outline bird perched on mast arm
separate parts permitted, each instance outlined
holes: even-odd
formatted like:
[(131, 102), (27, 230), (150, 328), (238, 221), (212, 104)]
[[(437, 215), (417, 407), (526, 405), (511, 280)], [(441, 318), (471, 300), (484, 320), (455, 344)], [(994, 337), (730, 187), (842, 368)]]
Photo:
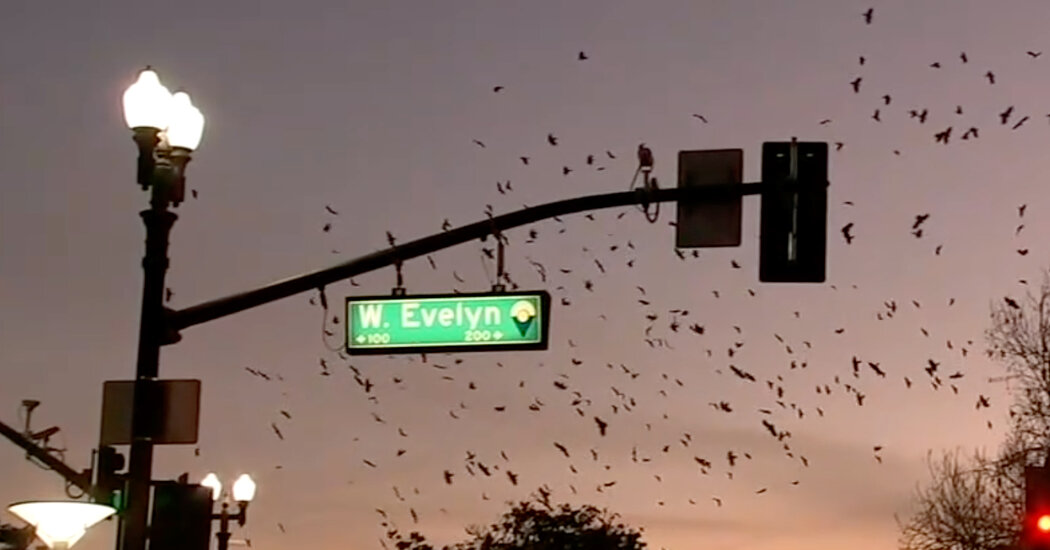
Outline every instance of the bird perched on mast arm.
[(639, 166), (642, 171), (648, 172), (652, 170), (654, 162), (652, 151), (642, 142), (638, 147), (638, 153)]

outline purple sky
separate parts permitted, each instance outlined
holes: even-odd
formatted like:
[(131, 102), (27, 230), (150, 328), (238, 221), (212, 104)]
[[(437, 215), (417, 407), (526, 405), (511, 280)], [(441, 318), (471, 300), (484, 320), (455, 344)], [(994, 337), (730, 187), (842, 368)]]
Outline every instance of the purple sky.
[[(177, 209), (168, 280), (175, 309), (379, 250), (389, 230), (402, 242), (483, 218), (488, 204), (497, 214), (552, 200), (628, 189), (639, 141), (650, 144), (661, 184), (674, 185), (678, 150), (743, 148), (746, 182), (759, 179), (761, 142), (798, 139), (844, 143), (830, 163), (828, 284), (760, 285), (757, 280), (758, 199), (745, 200), (743, 247), (706, 250), (681, 262), (673, 252), (672, 207), (652, 226), (633, 208), (540, 223), (533, 244), (524, 228), (509, 234), (508, 271), (525, 288), (548, 288), (555, 296), (550, 351), (450, 356), (339, 359), (339, 338), (322, 339), (322, 313), (305, 294), (184, 331), (182, 343), (162, 350), (161, 376), (203, 380), (201, 443), (157, 450), (156, 477), (253, 474), (260, 488), (243, 531), (254, 547), (379, 548), (381, 509), (404, 531), (419, 529), (440, 544), (462, 539), (464, 525), (493, 522), (506, 506), (545, 483), (559, 500), (607, 506), (644, 531), (651, 548), (888, 548), (896, 544), (895, 513), (905, 514), (928, 449), (996, 447), (1005, 427), (1006, 386), (985, 381), (1002, 372), (981, 353), (990, 302), (1025, 291), (1017, 279), (1037, 280), (1044, 261), (1046, 154), (1050, 54), (1043, 56), (1050, 11), (1045, 2), (891, 1), (877, 3), (870, 27), (861, 16), (870, 4), (835, 0), (794, 2), (186, 2), (164, 5), (118, 0), (104, 5), (7, 2), (0, 11), (0, 420), (18, 427), (20, 399), (41, 399), (33, 427), (60, 426), (69, 464), (84, 469), (97, 440), (102, 381), (132, 377), (137, 336), (146, 197), (134, 182), (135, 149), (121, 115), (120, 96), (143, 66), (152, 64), (170, 89), (186, 88), (207, 119), (203, 141), (188, 170), (189, 186), (200, 193)], [(485, 291), (495, 269), (474, 242), (404, 266), (408, 292)], [(13, 445), (2, 444), (0, 502), (63, 497), (59, 478), (28, 463)], [(386, 270), (328, 288), (328, 299), (389, 292), (395, 273)], [(935, 391), (923, 369), (930, 358), (965, 377)], [(91, 530), (78, 549), (112, 549), (115, 522)], [(760, 424), (764, 418), (790, 432), (790, 457)], [(498, 470), (491, 478), (465, 470), (467, 453)], [(885, 380), (866, 367), (853, 378), (852, 356), (881, 364)], [(919, 213), (931, 213), (920, 239), (910, 233)], [(757, 384), (733, 377), (730, 364), (754, 373)], [(856, 239), (847, 247), (838, 230), (851, 221)], [(366, 395), (348, 365), (376, 384)], [(726, 450), (753, 456), (728, 468)], [(949, 145), (934, 143), (934, 133), (953, 127)], [(594, 415), (610, 421), (609, 434), (598, 436)], [(689, 310), (673, 333), (671, 308)], [(992, 409), (974, 410), (978, 395), (991, 396)], [(611, 387), (636, 400), (628, 412)], [(572, 390), (590, 400), (574, 412)], [(701, 475), (694, 455), (715, 464)], [(547, 266), (543, 284), (529, 260)], [(283, 378), (266, 382), (245, 367)], [(514, 190), (501, 195), (495, 184), (509, 180)], [(845, 384), (866, 395), (861, 408)], [(924, 125), (907, 113), (927, 108)], [(980, 138), (959, 140), (972, 125)], [(708, 405), (732, 402), (732, 414)], [(1005, 126), (998, 114), (1015, 106)]]

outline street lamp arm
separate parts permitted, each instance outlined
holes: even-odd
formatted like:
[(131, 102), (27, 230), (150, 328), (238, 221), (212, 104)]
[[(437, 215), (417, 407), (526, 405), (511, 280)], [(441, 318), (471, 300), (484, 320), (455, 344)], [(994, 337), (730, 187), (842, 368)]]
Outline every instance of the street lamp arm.
[(217, 299), (176, 311), (168, 310), (165, 315), (170, 344), (176, 341), (179, 330), (213, 320), (303, 292), (323, 287), (330, 284), (456, 245), (483, 238), (496, 233), (557, 216), (599, 209), (664, 202), (693, 202), (714, 201), (761, 193), (769, 185), (777, 185), (779, 190), (789, 188), (789, 184), (734, 183), (706, 186), (646, 190), (642, 188), (630, 191), (576, 197), (529, 207), (433, 235), (373, 253), (327, 268), (278, 281), (260, 288)]
[(36, 458), (71, 483), (86, 493), (92, 493), (90, 476), (76, 471), (72, 468), (37, 445), (14, 429), (0, 421), (0, 433), (14, 443), (25, 450), (30, 455)]

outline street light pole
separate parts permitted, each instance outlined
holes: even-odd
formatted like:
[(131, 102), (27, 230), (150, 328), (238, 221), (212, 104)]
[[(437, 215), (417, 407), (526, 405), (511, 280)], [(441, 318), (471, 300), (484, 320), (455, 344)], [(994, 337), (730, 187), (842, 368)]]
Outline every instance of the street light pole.
[(178, 216), (168, 208), (183, 202), (185, 186), (184, 172), (192, 151), (199, 143), (203, 127), (203, 118), (183, 91), (172, 95), (160, 83), (155, 73), (148, 66), (124, 95), (125, 118), (139, 150), (137, 179), (142, 188), (150, 190), (150, 208), (140, 213), (146, 228), (145, 253), (142, 264), (144, 276), (137, 357), (132, 409), (132, 433), (124, 508), (117, 544), (118, 550), (145, 550), (148, 537), (148, 517), (152, 472), (153, 438), (160, 423), (154, 382), (158, 377), (160, 348), (166, 341), (163, 299), (166, 272), (169, 264), (168, 253), (170, 231)]
[(130, 450), (126, 513), (123, 519), (123, 531), (117, 548), (125, 550), (145, 550), (152, 467), (153, 447), (150, 435), (157, 424), (149, 390), (158, 373), (163, 309), (163, 293), (168, 262), (169, 235), (177, 215), (168, 210), (166, 185), (153, 185), (151, 192), (151, 208), (140, 212), (146, 227), (146, 249), (142, 264), (144, 277), (132, 417), (132, 441)]

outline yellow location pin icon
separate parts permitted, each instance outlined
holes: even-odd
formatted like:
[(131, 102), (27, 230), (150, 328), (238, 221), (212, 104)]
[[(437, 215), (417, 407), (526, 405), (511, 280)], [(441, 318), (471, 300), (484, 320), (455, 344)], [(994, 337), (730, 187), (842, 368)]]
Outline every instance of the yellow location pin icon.
[(531, 327), (536, 316), (536, 310), (534, 306), (530, 301), (521, 300), (514, 303), (510, 309), (510, 314), (522, 337), (524, 337)]

